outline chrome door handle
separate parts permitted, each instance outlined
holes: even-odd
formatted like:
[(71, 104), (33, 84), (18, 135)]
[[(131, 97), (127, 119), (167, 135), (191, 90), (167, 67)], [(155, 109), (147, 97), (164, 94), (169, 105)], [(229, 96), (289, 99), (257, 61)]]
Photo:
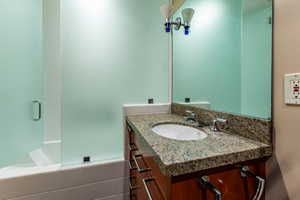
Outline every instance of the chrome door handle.
[(260, 200), (262, 198), (265, 187), (265, 179), (264, 179), (259, 176), (258, 176), (252, 172), (250, 170), (248, 166), (244, 166), (241, 170), (241, 175), (243, 178), (252, 177), (256, 179), (258, 183), (257, 189), (255, 194), (253, 198), (251, 199), (254, 200)]
[(209, 177), (207, 176), (202, 176), (198, 181), (202, 187), (209, 190), (214, 193), (215, 197), (215, 200), (222, 200), (222, 194), (220, 190), (218, 189), (213, 185), (209, 182)]
[(33, 112), (32, 117), (33, 121), (39, 121), (41, 118), (42, 112), (41, 114), (42, 106), (42, 105), (40, 101), (36, 100), (34, 101), (32, 101), (33, 106), (32, 110), (33, 108)]

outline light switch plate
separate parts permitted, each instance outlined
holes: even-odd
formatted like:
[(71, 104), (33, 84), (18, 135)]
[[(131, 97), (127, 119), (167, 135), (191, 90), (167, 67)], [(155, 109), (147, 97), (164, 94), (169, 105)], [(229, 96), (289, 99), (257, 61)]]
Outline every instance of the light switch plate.
[(288, 104), (300, 105), (300, 73), (295, 73), (293, 74), (286, 74), (285, 77), (285, 103)]

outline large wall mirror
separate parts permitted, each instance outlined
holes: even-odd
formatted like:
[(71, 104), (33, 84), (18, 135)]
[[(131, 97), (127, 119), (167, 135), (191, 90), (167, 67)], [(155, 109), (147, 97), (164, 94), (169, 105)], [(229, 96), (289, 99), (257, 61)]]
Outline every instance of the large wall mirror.
[(182, 31), (174, 31), (173, 37), (174, 47), (173, 102), (176, 103), (189, 104), (197, 107), (201, 107), (218, 111), (244, 115), (260, 118), (271, 119), (272, 70), (272, 0), (186, 0), (180, 9), (175, 13), (174, 18), (181, 16), (181, 10), (184, 8), (193, 8), (195, 12), (190, 29), (190, 35), (184, 35)]

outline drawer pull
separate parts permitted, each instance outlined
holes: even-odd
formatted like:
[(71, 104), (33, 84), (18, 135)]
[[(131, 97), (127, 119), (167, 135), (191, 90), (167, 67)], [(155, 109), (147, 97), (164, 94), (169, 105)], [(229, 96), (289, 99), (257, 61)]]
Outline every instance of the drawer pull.
[(200, 184), (203, 188), (204, 188), (209, 190), (214, 193), (215, 197), (215, 200), (222, 200), (222, 195), (221, 191), (209, 182), (209, 177), (207, 176), (203, 176), (198, 180)]
[(139, 172), (141, 173), (144, 172), (151, 170), (152, 169), (148, 168), (142, 169), (139, 165), (137, 161), (138, 156), (139, 157), (143, 158), (143, 156), (141, 155), (134, 155), (133, 158), (134, 161), (138, 171)]
[(130, 143), (128, 149), (129, 147), (129, 151), (134, 152), (132, 151), (137, 151), (138, 150), (137, 146), (133, 143), (131, 145)]
[(131, 181), (132, 179), (136, 179), (136, 177), (130, 177), (129, 183), (129, 187), (131, 191), (135, 190), (139, 188), (138, 186), (132, 186)]
[(127, 129), (130, 134), (132, 131), (131, 127), (127, 124)]
[(129, 170), (136, 170), (137, 168), (138, 167), (133, 167), (131, 163), (132, 160), (130, 160), (129, 163)]
[[(153, 178), (145, 178), (144, 180), (143, 178), (143, 182), (148, 198), (148, 200), (153, 200), (153, 199), (157, 200), (161, 200), (166, 199), (163, 196), (159, 187), (157, 184), (156, 180)], [(148, 187), (147, 183), (149, 183), (150, 182), (154, 182), (157, 188), (157, 191), (158, 193), (155, 195), (153, 197)], [(159, 193), (159, 196), (157, 196), (158, 194)]]
[(147, 179), (143, 179), (143, 183), (147, 194), (149, 200), (153, 200), (151, 194), (147, 185), (147, 182), (154, 181), (154, 179), (153, 178), (149, 178)]
[(265, 179), (264, 179), (259, 176), (258, 176), (252, 172), (250, 170), (248, 166), (244, 166), (241, 170), (241, 176), (244, 178), (251, 177), (256, 179), (258, 183), (258, 186), (255, 194), (253, 198), (253, 200), (258, 200), (262, 199), (262, 197), (265, 187)]

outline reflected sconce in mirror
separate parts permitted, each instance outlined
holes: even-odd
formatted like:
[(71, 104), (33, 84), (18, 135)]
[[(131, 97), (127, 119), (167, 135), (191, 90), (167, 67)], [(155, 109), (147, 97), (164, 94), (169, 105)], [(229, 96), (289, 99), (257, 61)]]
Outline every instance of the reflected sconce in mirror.
[(162, 16), (164, 17), (166, 21), (165, 24), (165, 30), (167, 33), (171, 32), (172, 27), (174, 26), (174, 29), (178, 31), (182, 27), (184, 27), (184, 31), (185, 35), (189, 35), (190, 31), (191, 22), (194, 14), (195, 13), (194, 9), (190, 8), (186, 8), (182, 10), (181, 15), (182, 13), (182, 19), (181, 17), (177, 17), (175, 21), (176, 22), (171, 21), (172, 16), (173, 14), (172, 9), (172, 5), (169, 3), (162, 5), (160, 9), (161, 11)]
[[(194, 14), (195, 13), (194, 9), (190, 8), (185, 8), (187, 9), (183, 9), (182, 12), (184, 30), (185, 35), (188, 35), (190, 31), (191, 22)], [(176, 18), (179, 19), (181, 18)]]

